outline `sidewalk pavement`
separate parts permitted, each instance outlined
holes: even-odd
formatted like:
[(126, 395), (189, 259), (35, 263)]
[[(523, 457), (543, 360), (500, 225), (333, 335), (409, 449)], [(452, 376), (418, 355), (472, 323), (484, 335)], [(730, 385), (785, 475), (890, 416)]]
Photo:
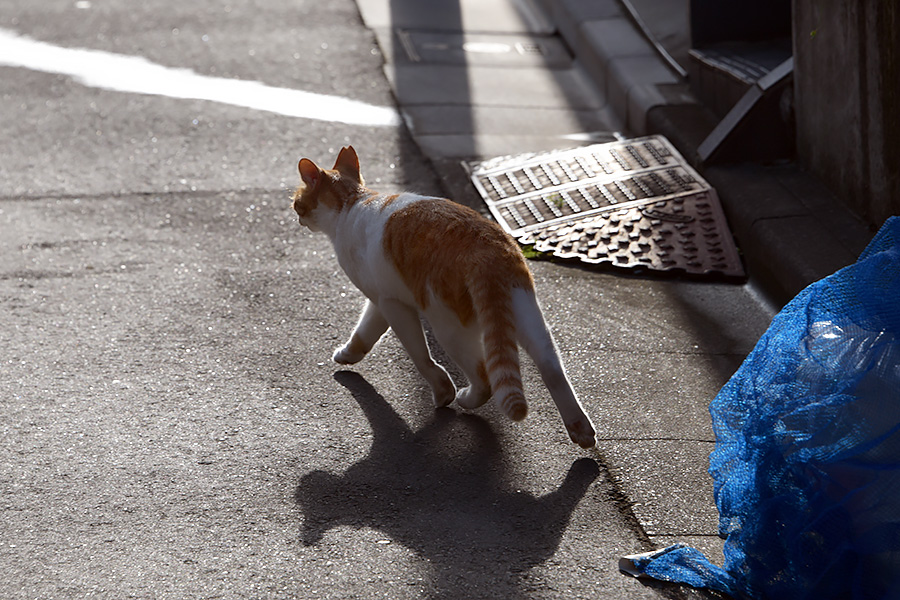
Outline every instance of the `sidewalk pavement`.
[[(692, 96), (687, 81), (665, 61), (617, 0), (468, 0), (423, 4), (412, 0), (357, 0), (364, 21), (375, 33), (386, 58), (385, 70), (415, 140), (434, 164), (452, 198), (485, 211), (461, 167), (459, 161), (564, 148), (615, 139), (615, 133), (632, 137), (663, 133), (717, 190), (755, 289), (780, 306), (809, 284), (853, 262), (873, 234), (818, 181), (793, 163), (704, 167), (697, 159), (697, 149), (718, 120)], [(628, 470), (621, 483), (639, 523), (654, 544), (661, 545), (680, 539), (693, 544), (721, 561), (721, 544), (715, 536), (716, 507), (692, 499), (690, 488), (673, 488), (671, 481), (685, 481), (685, 473), (675, 472), (688, 461), (697, 464), (696, 481), (705, 476), (706, 458), (713, 445), (701, 438), (678, 440), (680, 457), (671, 457), (672, 444), (611, 445), (602, 450), (615, 464)], [(677, 28), (689, 19), (659, 22), (674, 17), (670, 0), (641, 0), (639, 6), (649, 31), (667, 31), (665, 43), (683, 61), (690, 34)], [(700, 536), (679, 535), (692, 530)]]

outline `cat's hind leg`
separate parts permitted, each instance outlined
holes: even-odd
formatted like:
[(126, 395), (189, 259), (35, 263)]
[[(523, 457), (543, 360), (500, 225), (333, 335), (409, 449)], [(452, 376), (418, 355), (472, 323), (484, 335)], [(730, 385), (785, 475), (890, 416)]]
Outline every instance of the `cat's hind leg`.
[(475, 323), (464, 327), (454, 313), (447, 309), (435, 309), (428, 310), (427, 317), (437, 340), (446, 353), (463, 372), (470, 384), (456, 392), (456, 400), (460, 407), (467, 409), (479, 408), (491, 398), (491, 390), (485, 366), (481, 328)]
[(512, 293), (513, 306), (519, 343), (532, 358), (559, 411), (571, 439), (580, 446), (588, 448), (595, 446), (595, 430), (589, 418), (584, 411), (567, 377), (551, 334), (547, 327), (533, 291), (517, 288)]
[(485, 404), (492, 396), (491, 388), (489, 383), (484, 360), (474, 361), (455, 360), (463, 371), (470, 384), (456, 393), (456, 400), (460, 407), (467, 409), (472, 409), (477, 408)]
[(388, 299), (380, 302), (379, 309), (402, 344), (419, 372), (426, 380), (432, 388), (435, 406), (443, 407), (448, 405), (455, 399), (456, 389), (446, 370), (434, 361), (426, 342), (418, 311), (412, 307), (397, 300)]
[(376, 305), (367, 299), (362, 313), (357, 324), (354, 329), (348, 342), (336, 350), (333, 355), (333, 361), (342, 364), (354, 364), (360, 361), (374, 346), (389, 327), (388, 323)]

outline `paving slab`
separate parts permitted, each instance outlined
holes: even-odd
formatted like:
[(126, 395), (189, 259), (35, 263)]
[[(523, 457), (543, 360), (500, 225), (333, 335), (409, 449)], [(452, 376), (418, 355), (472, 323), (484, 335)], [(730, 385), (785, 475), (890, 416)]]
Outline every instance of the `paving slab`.
[(553, 27), (540, 11), (528, 0), (515, 0), (500, 2), (486, 2), (479, 0), (441, 0), (424, 3), (418, 0), (358, 0), (358, 5), (366, 26), (372, 29), (394, 28), (442, 31), (493, 32), (497, 33), (526, 32), (549, 34), (553, 32)]
[(721, 356), (701, 354), (641, 353), (636, 351), (626, 356), (619, 352), (599, 352), (591, 362), (584, 360), (584, 352), (565, 352), (570, 374), (590, 396), (591, 403), (597, 406), (595, 422), (599, 438), (612, 442), (619, 440), (654, 440), (681, 439), (701, 442), (713, 442), (714, 438), (708, 406), (730, 376), (739, 367), (743, 357), (739, 355)]
[(385, 51), (388, 62), (404, 63), (451, 64), (473, 66), (491, 66), (509, 68), (537, 67), (554, 69), (569, 68), (572, 64), (572, 57), (563, 41), (556, 36), (521, 33), (483, 33), (463, 31), (442, 31), (392, 28), (375, 30), (380, 45)]
[(603, 442), (597, 448), (609, 460), (610, 470), (628, 499), (632, 510), (648, 535), (684, 536), (715, 535), (718, 531), (718, 514), (713, 495), (713, 482), (707, 472), (709, 454), (714, 448), (714, 443), (677, 440), (652, 440)]
[[(417, 138), (440, 135), (450, 135), (509, 136), (513, 135), (556, 138), (559, 144), (573, 145), (589, 139), (591, 132), (599, 137), (593, 139), (613, 141), (614, 137), (609, 128), (611, 123), (616, 123), (615, 118), (606, 107), (600, 110), (548, 107), (484, 106), (438, 104), (405, 106), (404, 111), (407, 125)], [(522, 123), (528, 123), (527, 131), (522, 131)]]
[[(547, 269), (550, 280), (558, 284), (548, 286), (539, 293), (542, 309), (553, 317), (552, 322), (566, 322), (587, 335), (579, 343), (606, 351), (688, 354), (747, 355), (771, 321), (771, 312), (750, 293), (738, 303), (734, 299), (735, 286), (724, 284), (697, 284), (675, 281), (660, 281), (658, 286), (643, 287), (644, 278), (619, 276), (577, 268), (556, 268), (553, 263), (531, 262), (532, 270)], [(588, 310), (570, 311), (569, 306), (588, 306)], [(640, 299), (640, 304), (633, 303), (636, 293)], [(566, 340), (574, 344), (580, 340), (572, 339)]]
[(531, 107), (538, 108), (601, 109), (606, 105), (594, 92), (579, 72), (574, 70), (510, 69), (500, 67), (441, 65), (405, 65), (399, 64), (386, 67), (387, 77), (400, 96), (401, 106), (409, 105), (450, 104), (485, 106)]

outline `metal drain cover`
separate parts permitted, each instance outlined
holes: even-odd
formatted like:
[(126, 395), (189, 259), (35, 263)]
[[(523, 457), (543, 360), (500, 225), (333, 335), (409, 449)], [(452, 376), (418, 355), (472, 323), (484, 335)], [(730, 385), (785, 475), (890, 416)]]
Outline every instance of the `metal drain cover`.
[(523, 244), (533, 244), (536, 250), (593, 264), (603, 263), (622, 268), (682, 272), (694, 275), (744, 277), (744, 270), (715, 190), (694, 171), (664, 137), (657, 135), (629, 140), (595, 145), (570, 150), (499, 158), (467, 165), (473, 183), (499, 223)]

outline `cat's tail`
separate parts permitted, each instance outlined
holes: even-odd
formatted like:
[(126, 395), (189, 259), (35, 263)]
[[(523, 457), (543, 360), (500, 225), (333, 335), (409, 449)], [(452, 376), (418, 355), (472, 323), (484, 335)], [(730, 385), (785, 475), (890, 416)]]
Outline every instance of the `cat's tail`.
[(512, 419), (518, 421), (526, 417), (528, 410), (523, 390), (520, 368), (515, 316), (513, 312), (509, 287), (490, 277), (482, 280), (471, 287), (474, 306), (483, 331), (483, 340), (485, 359), (485, 369), (495, 402)]

